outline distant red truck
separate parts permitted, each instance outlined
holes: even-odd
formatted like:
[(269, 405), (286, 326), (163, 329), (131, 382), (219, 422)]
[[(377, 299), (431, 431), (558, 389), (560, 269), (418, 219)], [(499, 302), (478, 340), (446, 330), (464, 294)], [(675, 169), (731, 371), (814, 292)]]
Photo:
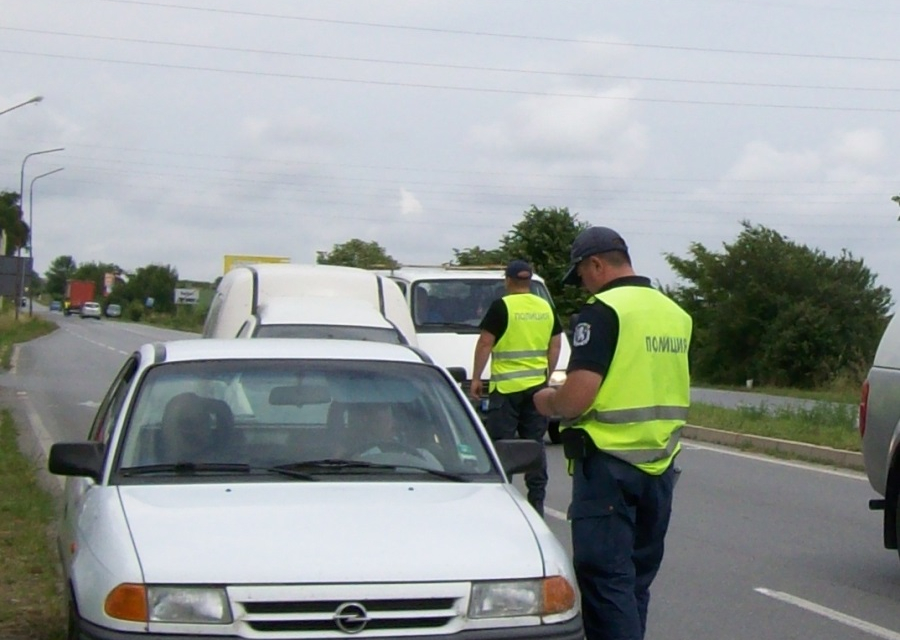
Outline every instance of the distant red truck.
[(67, 315), (74, 313), (79, 313), (84, 302), (95, 300), (96, 286), (93, 281), (75, 280), (69, 280), (66, 285), (66, 289), (64, 303), (64, 314)]

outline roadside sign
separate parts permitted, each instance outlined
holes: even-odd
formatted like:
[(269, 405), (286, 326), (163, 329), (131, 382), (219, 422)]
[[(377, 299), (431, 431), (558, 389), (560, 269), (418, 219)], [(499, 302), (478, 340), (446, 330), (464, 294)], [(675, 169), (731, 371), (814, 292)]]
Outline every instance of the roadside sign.
[(176, 288), (174, 291), (174, 300), (175, 304), (187, 304), (194, 305), (198, 303), (200, 295), (199, 289), (193, 288)]

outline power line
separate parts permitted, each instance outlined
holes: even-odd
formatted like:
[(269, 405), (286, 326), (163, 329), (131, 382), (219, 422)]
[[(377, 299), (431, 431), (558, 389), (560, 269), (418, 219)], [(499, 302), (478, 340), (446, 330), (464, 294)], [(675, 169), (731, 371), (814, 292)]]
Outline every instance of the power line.
[(421, 26), (309, 17), (302, 16), (194, 6), (182, 4), (166, 4), (141, 0), (98, 0), (109, 3), (147, 6), (157, 8), (184, 10), (259, 18), (264, 18), (361, 27), (479, 37), (536, 41), (571, 44), (582, 44), (692, 52), (760, 56), (851, 61), (884, 62), (900, 62), (900, 58), (784, 52), (654, 44), (556, 37), (537, 35), (464, 30)]
[(365, 79), (355, 79), (338, 77), (242, 70), (155, 62), (116, 60), (116, 59), (0, 49), (0, 53), (70, 60), (116, 64), (135, 66), (263, 77), (377, 86), (494, 94), (618, 101), (661, 104), (672, 104), (688, 106), (706, 106), (827, 111), (879, 113), (900, 113), (900, 108), (859, 107), (818, 105), (797, 105), (774, 103), (753, 103), (733, 101), (718, 101), (652, 98), (632, 96), (604, 95), (459, 86)]
[(111, 36), (0, 26), (0, 30), (6, 31), (113, 42), (183, 48), (234, 53), (310, 59), (423, 68), (510, 74), (577, 78), (582, 79), (617, 80), (699, 85), (786, 89), (893, 93), (900, 92), (899, 88), (794, 84), (786, 83), (768, 83), (643, 76), (529, 69), (439, 63), (305, 53), (266, 49), (248, 48), (115, 36)]

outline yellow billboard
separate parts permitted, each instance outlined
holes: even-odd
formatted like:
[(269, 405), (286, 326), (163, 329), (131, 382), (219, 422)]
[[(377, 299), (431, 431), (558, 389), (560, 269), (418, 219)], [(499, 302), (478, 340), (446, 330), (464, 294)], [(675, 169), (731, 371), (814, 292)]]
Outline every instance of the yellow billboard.
[(290, 263), (290, 257), (272, 256), (244, 255), (224, 255), (224, 273), (226, 273), (235, 267), (245, 265), (263, 263)]

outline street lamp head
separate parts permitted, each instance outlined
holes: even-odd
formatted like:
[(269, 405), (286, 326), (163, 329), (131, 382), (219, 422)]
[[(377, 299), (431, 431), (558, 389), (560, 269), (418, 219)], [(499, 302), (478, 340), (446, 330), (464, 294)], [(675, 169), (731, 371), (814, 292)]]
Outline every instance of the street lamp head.
[(42, 101), (44, 97), (39, 95), (34, 97), (27, 101), (27, 103), (38, 103)]

